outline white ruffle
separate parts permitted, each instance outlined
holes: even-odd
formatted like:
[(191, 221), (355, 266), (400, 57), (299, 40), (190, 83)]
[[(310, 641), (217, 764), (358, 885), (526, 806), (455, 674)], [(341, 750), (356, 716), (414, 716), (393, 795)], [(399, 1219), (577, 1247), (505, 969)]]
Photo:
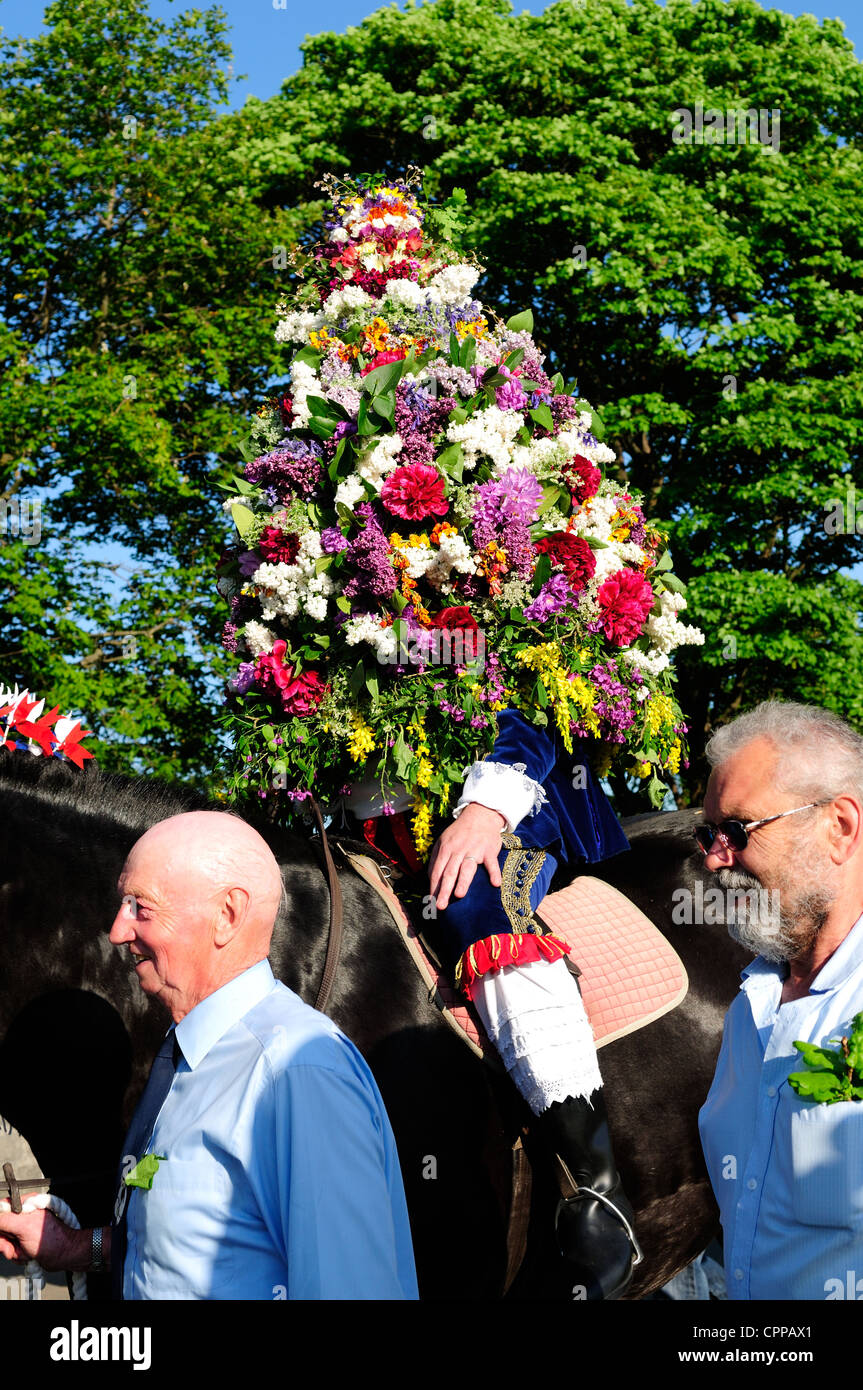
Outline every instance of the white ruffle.
[(477, 803), (499, 812), (506, 819), (506, 830), (512, 834), (521, 820), (539, 810), (548, 801), (542, 785), (526, 775), (526, 765), (522, 763), (510, 764), (483, 760), (474, 764), (468, 772), (460, 798), (452, 814), (455, 819), (468, 804)]
[(534, 1114), (539, 1115), (554, 1102), (573, 1097), (589, 1098), (602, 1084), (592, 1031), (575, 981), (562, 958), (555, 961), (540, 960), (488, 973), (473, 984), (473, 1002), (514, 1083)]

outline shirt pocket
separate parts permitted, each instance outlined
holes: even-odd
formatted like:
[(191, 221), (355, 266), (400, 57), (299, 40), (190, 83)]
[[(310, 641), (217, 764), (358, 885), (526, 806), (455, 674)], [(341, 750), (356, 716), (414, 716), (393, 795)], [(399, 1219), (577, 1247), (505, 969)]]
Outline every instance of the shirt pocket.
[(816, 1226), (852, 1227), (863, 1221), (863, 1102), (840, 1102), (828, 1105), (802, 1102), (795, 1096), (790, 1118), (790, 1142), (792, 1169), (792, 1205), (795, 1218), (804, 1224)]
[(160, 1165), (151, 1190), (142, 1194), (144, 1205), (142, 1239), (142, 1250), (145, 1260), (154, 1271), (159, 1290), (156, 1297), (203, 1299), (236, 1298), (235, 1282), (239, 1272), (238, 1254), (232, 1235), (236, 1217), (236, 1201), (231, 1184), (224, 1171), (206, 1161), (203, 1151), (198, 1162), (191, 1163), (169, 1158)]

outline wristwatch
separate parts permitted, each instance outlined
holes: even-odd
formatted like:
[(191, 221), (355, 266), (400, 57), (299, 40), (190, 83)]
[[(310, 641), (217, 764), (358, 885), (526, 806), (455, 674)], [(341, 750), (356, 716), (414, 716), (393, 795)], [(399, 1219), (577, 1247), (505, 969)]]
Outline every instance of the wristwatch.
[(91, 1247), (91, 1254), (90, 1271), (96, 1273), (104, 1271), (106, 1267), (103, 1256), (103, 1229), (101, 1226), (92, 1230)]

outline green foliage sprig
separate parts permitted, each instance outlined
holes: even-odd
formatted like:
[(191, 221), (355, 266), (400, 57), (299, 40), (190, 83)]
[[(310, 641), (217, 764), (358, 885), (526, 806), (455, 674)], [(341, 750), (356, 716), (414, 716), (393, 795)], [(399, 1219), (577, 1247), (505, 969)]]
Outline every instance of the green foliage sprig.
[(850, 1037), (846, 1036), (830, 1040), (840, 1043), (837, 1049), (824, 1048), (807, 1042), (795, 1041), (794, 1045), (812, 1070), (790, 1074), (788, 1080), (795, 1092), (803, 1098), (822, 1104), (832, 1104), (842, 1101), (863, 1100), (863, 1011), (854, 1016)]

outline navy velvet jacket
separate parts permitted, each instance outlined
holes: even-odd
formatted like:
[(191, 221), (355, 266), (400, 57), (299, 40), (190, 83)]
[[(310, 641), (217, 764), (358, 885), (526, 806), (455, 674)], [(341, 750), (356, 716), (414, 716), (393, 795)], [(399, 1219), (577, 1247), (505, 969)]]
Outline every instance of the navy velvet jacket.
[(548, 848), (561, 862), (570, 865), (597, 862), (629, 849), (628, 841), (587, 759), (588, 740), (573, 740), (573, 753), (567, 753), (554, 728), (542, 729), (530, 724), (517, 711), (506, 709), (497, 715), (498, 733), (489, 761), (524, 765), (526, 775), (543, 786), (548, 803), (520, 820), (515, 831), (524, 846)]

